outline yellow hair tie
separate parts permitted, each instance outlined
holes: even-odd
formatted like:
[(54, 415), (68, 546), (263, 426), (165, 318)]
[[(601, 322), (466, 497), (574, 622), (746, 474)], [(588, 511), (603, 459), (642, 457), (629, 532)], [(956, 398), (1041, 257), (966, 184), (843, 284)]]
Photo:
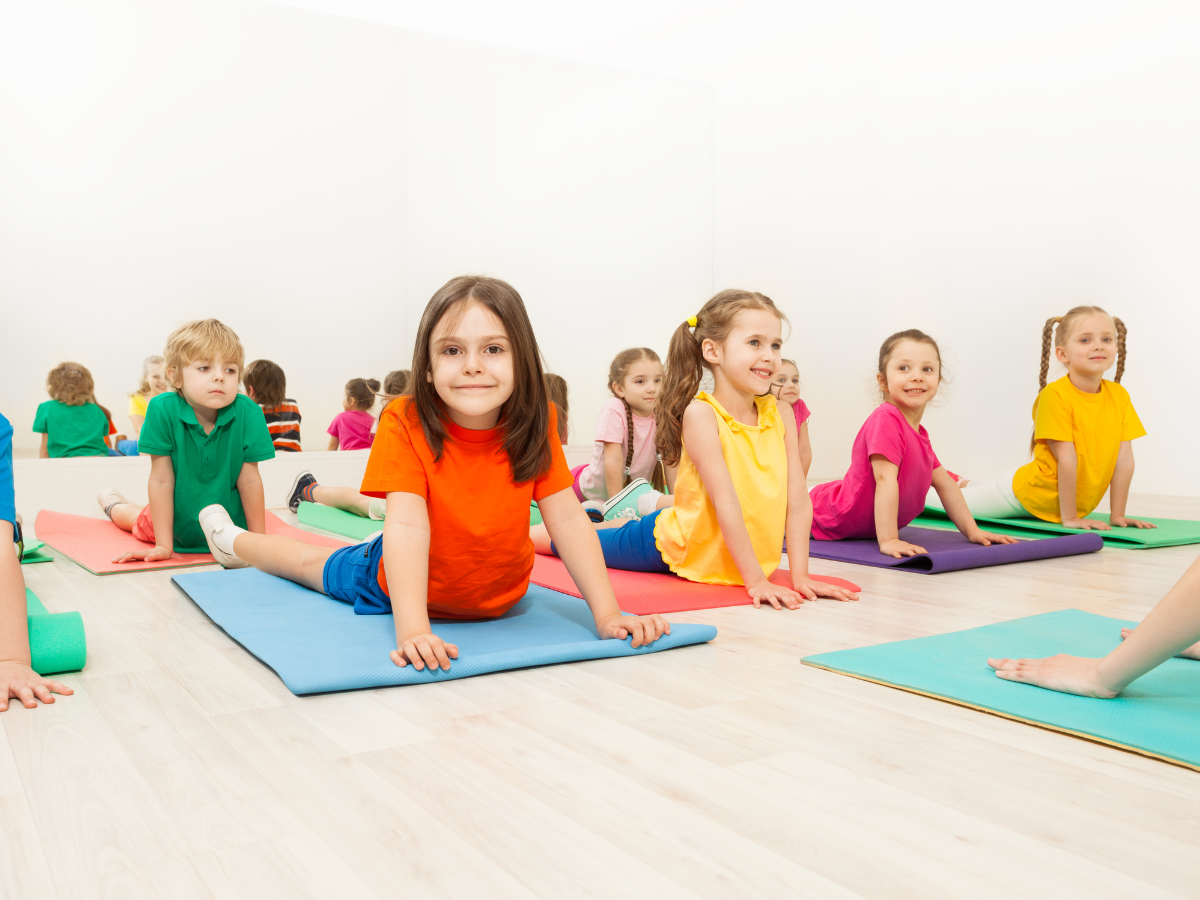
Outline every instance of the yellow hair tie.
[(688, 325), (693, 328), (697, 326), (698, 320), (697, 316), (693, 315), (686, 320)]

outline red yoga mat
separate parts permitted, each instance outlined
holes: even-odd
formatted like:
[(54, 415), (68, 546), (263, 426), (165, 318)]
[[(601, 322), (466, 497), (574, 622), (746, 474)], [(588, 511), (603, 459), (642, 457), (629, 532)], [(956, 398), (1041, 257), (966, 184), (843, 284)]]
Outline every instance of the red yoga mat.
[[(135, 561), (117, 564), (112, 561), (130, 550), (144, 549), (147, 545), (108, 520), (42, 510), (34, 521), (37, 538), (94, 574), (98, 575), (210, 565), (216, 563), (211, 554), (178, 553), (172, 559), (151, 562)], [(303, 531), (284, 522), (271, 512), (266, 513), (266, 529), (268, 534), (290, 537), (315, 546), (335, 548), (346, 546), (345, 542)]]
[[(626, 571), (609, 568), (608, 574), (621, 610), (634, 616), (746, 605), (752, 604), (743, 586), (712, 585), (689, 581), (673, 574)], [(582, 596), (562, 561), (556, 557), (537, 554), (531, 576), (532, 583), (577, 597)], [(860, 586), (836, 577), (811, 575), (811, 579), (857, 592)], [(790, 571), (778, 569), (768, 579), (782, 586), (791, 588)]]

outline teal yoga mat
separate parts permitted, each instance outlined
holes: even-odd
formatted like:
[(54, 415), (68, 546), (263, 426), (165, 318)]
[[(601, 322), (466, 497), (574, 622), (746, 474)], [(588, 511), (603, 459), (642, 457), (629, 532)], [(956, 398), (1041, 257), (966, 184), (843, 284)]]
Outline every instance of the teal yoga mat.
[[(1091, 533), (1099, 534), (1106, 545), (1128, 549), (1143, 549), (1200, 543), (1200, 521), (1153, 518), (1138, 515), (1141, 520), (1157, 524), (1157, 529), (1114, 528), (1110, 531), (1096, 531)], [(983, 528), (997, 533), (1028, 538), (1043, 536), (1047, 534), (1078, 534), (1086, 532), (1034, 518), (1000, 519), (976, 516), (976, 520)], [(927, 507), (922, 515), (912, 522), (912, 526), (945, 529), (954, 527), (944, 512), (932, 507)], [(1093, 513), (1088, 519), (1107, 523), (1109, 518), (1107, 514)]]
[(78, 612), (50, 613), (32, 590), (26, 588), (27, 616), (31, 654), (31, 668), (42, 676), (81, 670), (86, 663), (87, 649), (82, 617)]
[(383, 529), (383, 521), (361, 517), (343, 510), (315, 503), (301, 502), (298, 511), (299, 520), (301, 524), (358, 540), (363, 540), (370, 535)]
[(1134, 682), (1118, 698), (1107, 700), (1083, 698), (999, 679), (987, 664), (987, 658), (1038, 658), (1061, 653), (1090, 657), (1104, 656), (1120, 642), (1120, 629), (1137, 623), (1104, 617), (1073, 608), (952, 633), (820, 654), (804, 658), (802, 663), (1112, 745), (1200, 771), (1200, 661), (1173, 659)]

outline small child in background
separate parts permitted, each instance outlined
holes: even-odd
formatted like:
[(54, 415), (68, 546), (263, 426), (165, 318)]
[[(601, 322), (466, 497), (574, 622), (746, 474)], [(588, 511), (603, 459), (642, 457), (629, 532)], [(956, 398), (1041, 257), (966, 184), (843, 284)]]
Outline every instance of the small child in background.
[(781, 359), (781, 366), (772, 385), (772, 391), (778, 399), (791, 404), (798, 430), (800, 459), (806, 476), (810, 470), (812, 455), (808, 425), (811, 414), (810, 410), (800, 396), (800, 381), (798, 367), (793, 360)]
[(545, 379), (548, 396), (558, 409), (557, 430), (561, 444), (566, 445), (569, 438), (568, 403), (568, 385), (563, 377), (552, 373), (546, 373)]
[(392, 399), (408, 394), (412, 375), (411, 370), (393, 370), (384, 378), (380, 411), (371, 427), (371, 434), (377, 433), (378, 424), (387, 406)]
[[(976, 514), (992, 518), (1034, 517), (1073, 528), (1106, 530), (1115, 527), (1155, 528), (1154, 524), (1125, 516), (1134, 467), (1132, 440), (1147, 434), (1124, 387), (1119, 384), (1125, 367), (1125, 324), (1098, 307), (1082, 305), (1044, 323), (1039, 393), (1033, 408), (1034, 430), (1030, 444), (1031, 462), (966, 488), (962, 494)], [(1068, 370), (1066, 375), (1047, 386), (1052, 331), (1055, 358)], [(1086, 519), (1111, 488), (1109, 523)], [(1116, 362), (1114, 381), (1102, 377)]]
[(39, 458), (56, 458), (82, 456), (109, 456), (110, 447), (107, 442), (108, 435), (117, 432), (109, 414), (95, 402), (93, 378), (88, 369), (77, 363), (65, 362), (51, 370), (47, 378), (47, 390), (52, 399), (39, 404), (32, 431), (43, 434)]
[(671, 505), (671, 497), (664, 493), (666, 480), (674, 477), (674, 469), (668, 475), (658, 461), (654, 407), (664, 376), (661, 360), (654, 350), (642, 347), (627, 349), (617, 354), (610, 365), (608, 387), (612, 396), (604, 405), (597, 420), (593, 457), (590, 463), (573, 469), (575, 493), (588, 509), (599, 508), (604, 519), (642, 517)]
[(170, 389), (163, 372), (164, 361), (162, 355), (151, 355), (143, 361), (143, 374), (136, 392), (129, 396), (129, 413), (134, 439), (138, 437), (145, 419), (148, 403), (154, 397)]
[(345, 450), (369, 449), (373, 441), (372, 425), (376, 423), (371, 413), (381, 386), (379, 380), (356, 378), (346, 383), (343, 403), (344, 411), (337, 415), (326, 431), (331, 436), (327, 450)]
[(257, 464), (276, 455), (261, 409), (248, 397), (237, 391), (245, 358), (241, 343), (234, 331), (215, 319), (188, 322), (170, 335), (165, 351), (166, 378), (173, 388), (150, 401), (139, 442), (141, 451), (152, 456), (148, 488), (149, 504), (143, 507), (130, 502), (111, 487), (99, 493), (98, 503), (114, 524), (151, 546), (124, 554), (116, 562), (166, 560), (178, 553), (205, 553), (209, 549), (198, 519), (201, 509), (219, 502), (238, 525), (258, 534), (266, 533), (265, 495)]
[(295, 452), (301, 451), (300, 436), (301, 417), (295, 400), (286, 398), (286, 377), (281, 367), (269, 360), (254, 360), (247, 366), (243, 380), (247, 395), (261, 407), (276, 450)]
[(47, 704), (55, 702), (51, 692), (67, 695), (73, 694), (72, 689), (56, 681), (43, 678), (31, 668), (31, 658), (25, 587), (20, 565), (20, 545), (18, 541), (18, 519), (15, 509), (12, 458), (12, 427), (4, 416), (0, 414), (0, 712), (7, 711), (9, 699), (19, 700), (26, 708), (36, 708), (38, 700)]
[(926, 553), (925, 548), (900, 539), (898, 533), (923, 511), (931, 485), (942, 500), (949, 518), (972, 543), (988, 545), (1017, 542), (1012, 538), (980, 530), (956, 482), (941, 465), (934, 452), (926, 429), (920, 423), (927, 405), (937, 393), (942, 377), (940, 350), (931, 336), (912, 328), (888, 337), (879, 351), (877, 379), (883, 402), (870, 414), (854, 441), (849, 469), (843, 479), (818, 485), (810, 491), (813, 505), (812, 536), (820, 540), (875, 539), (882, 554), (898, 558)]

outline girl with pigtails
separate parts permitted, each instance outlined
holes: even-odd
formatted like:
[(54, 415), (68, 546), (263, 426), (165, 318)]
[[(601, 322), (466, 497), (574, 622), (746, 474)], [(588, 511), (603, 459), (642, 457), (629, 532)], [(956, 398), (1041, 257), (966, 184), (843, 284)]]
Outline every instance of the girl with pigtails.
[[(1125, 514), (1135, 464), (1131, 441), (1146, 434), (1126, 389), (1119, 384), (1125, 368), (1127, 331), (1123, 322), (1096, 306), (1080, 306), (1047, 320), (1043, 328), (1039, 393), (1033, 407), (1034, 428), (1030, 446), (1032, 461), (989, 482), (974, 483), (962, 491), (974, 515), (990, 518), (1034, 517), (1070, 528), (1108, 530), (1115, 527), (1155, 528), (1154, 524), (1131, 518)], [(1109, 523), (1087, 519), (1111, 487)], [(1053, 355), (1066, 369), (1066, 375), (1047, 385), (1047, 379), (1053, 339)], [(1112, 382), (1102, 377), (1116, 363), (1116, 371)]]
[[(662, 387), (655, 400), (656, 443), (665, 467), (678, 467), (673, 505), (640, 517), (604, 522), (596, 528), (608, 568), (671, 573), (696, 582), (744, 586), (753, 604), (792, 608), (819, 596), (855, 601), (857, 594), (809, 579), (808, 544), (812, 513), (800, 460), (795, 418), (786, 402), (783, 416), (770, 387), (780, 363), (783, 315), (763, 294), (729, 289), (713, 297), (672, 335)], [(769, 575), (779, 567), (785, 535), (789, 546), (790, 587), (770, 582)], [(536, 525), (533, 543), (540, 553), (555, 553), (548, 535)], [(713, 376), (712, 393), (699, 390), (705, 369)]]

